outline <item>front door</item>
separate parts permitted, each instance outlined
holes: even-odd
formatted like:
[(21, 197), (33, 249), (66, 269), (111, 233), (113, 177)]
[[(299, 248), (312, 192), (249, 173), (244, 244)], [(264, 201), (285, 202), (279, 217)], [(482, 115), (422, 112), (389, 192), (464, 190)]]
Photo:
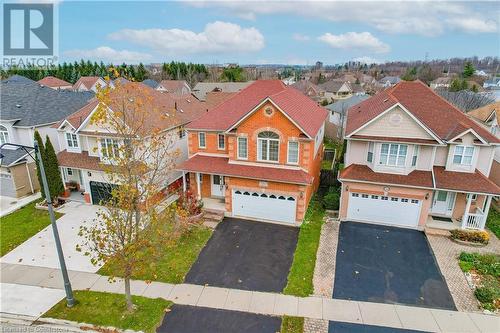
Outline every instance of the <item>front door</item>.
[(212, 175), (211, 178), (211, 195), (217, 197), (223, 197), (224, 195), (224, 177), (219, 175)]
[(450, 216), (452, 212), (454, 202), (455, 194), (454, 192), (440, 191), (436, 191), (434, 194), (433, 204), (432, 211), (433, 213), (443, 215)]

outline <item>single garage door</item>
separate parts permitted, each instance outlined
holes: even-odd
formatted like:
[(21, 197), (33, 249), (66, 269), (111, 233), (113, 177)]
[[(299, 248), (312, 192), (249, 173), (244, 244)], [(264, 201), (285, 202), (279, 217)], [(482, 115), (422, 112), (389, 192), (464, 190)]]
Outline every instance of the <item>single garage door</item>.
[(112, 190), (117, 186), (112, 184), (107, 183), (91, 181), (90, 184), (90, 190), (92, 199), (92, 203), (98, 205), (102, 203), (111, 199), (111, 194)]
[(416, 228), (418, 224), (421, 208), (421, 200), (408, 198), (384, 196), (359, 193), (350, 193), (347, 219), (399, 226)]
[(295, 223), (296, 219), (296, 199), (295, 197), (269, 193), (260, 193), (242, 190), (233, 190), (232, 195), (232, 205), (233, 215), (237, 216), (269, 220), (290, 223)]

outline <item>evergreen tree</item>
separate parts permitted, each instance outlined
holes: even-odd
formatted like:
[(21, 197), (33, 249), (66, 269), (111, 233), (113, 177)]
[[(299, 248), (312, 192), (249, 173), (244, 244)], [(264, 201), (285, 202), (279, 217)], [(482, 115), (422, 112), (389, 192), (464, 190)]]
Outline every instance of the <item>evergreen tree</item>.
[(464, 67), (463, 73), (463, 77), (465, 78), (468, 78), (474, 75), (475, 69), (473, 65), (469, 60), (468, 63), (467, 61)]
[[(34, 135), (34, 139), (37, 141), (39, 150), (42, 157), (42, 161), (45, 167), (45, 165), (44, 161), (45, 149), (42, 139), (38, 131), (35, 131)], [(40, 162), (37, 156), (36, 160), (37, 174), (38, 181), (39, 181), (42, 198), (45, 198), (45, 193), (42, 180), (40, 168), (39, 164)]]
[(141, 82), (147, 78), (147, 72), (143, 64), (141, 63), (140, 62), (137, 68), (135, 77), (136, 81), (137, 81)]
[(56, 154), (52, 144), (49, 137), (47, 135), (45, 146), (45, 170), (51, 196), (55, 201), (60, 194), (64, 192), (64, 187), (61, 176)]

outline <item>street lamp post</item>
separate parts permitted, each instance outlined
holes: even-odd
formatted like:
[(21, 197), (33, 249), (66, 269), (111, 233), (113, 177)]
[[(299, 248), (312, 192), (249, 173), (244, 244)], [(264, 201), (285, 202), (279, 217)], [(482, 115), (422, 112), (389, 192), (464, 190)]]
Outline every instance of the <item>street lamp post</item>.
[[(51, 196), (49, 191), (48, 184), (42, 159), (38, 143), (35, 139), (34, 143), (34, 147), (31, 147), (17, 144), (7, 143), (0, 145), (0, 151), (5, 146), (12, 146), (21, 148), (25, 150), (27, 154), (35, 160), (38, 159), (39, 163), (40, 173), (42, 181), (50, 219), (55, 242), (63, 279), (66, 294), (67, 306), (72, 307), (75, 302), (73, 296), (72, 288), (70, 283), (66, 265), (56, 222)], [(36, 156), (34, 159), (29, 150), (30, 149), (34, 149)]]

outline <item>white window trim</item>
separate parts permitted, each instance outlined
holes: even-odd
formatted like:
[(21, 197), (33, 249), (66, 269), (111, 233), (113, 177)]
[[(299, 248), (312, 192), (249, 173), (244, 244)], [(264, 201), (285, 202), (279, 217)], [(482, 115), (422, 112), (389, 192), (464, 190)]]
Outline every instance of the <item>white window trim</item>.
[[(279, 163), (280, 151), (280, 140), (278, 139), (262, 138), (258, 138), (257, 141), (257, 160), (261, 162), (275, 163)], [(277, 155), (278, 159), (275, 161), (276, 160), (271, 160), (269, 159), (270, 153), (270, 142), (272, 141), (277, 141), (278, 143), (278, 150)], [(263, 141), (267, 141), (267, 155), (268, 159), (261, 159), (261, 155), (260, 142)]]
[[(374, 161), (374, 154), (375, 146), (374, 142), (369, 142), (368, 145), (368, 149), (367, 153), (366, 160), (368, 163), (373, 163)], [(371, 153), (371, 160), (369, 159), (370, 155)]]
[[(456, 145), (454, 148), (454, 150), (452, 156), (452, 164), (457, 165), (467, 166), (471, 166), (473, 162), (475, 150), (475, 147), (473, 146), (461, 145)], [(472, 148), (472, 152), (470, 156), (471, 158), (470, 162), (469, 164), (463, 163), (464, 157), (466, 156), (465, 153), (467, 149), (468, 148)], [(463, 147), (463, 150), (461, 154), (456, 153), (458, 147)], [(455, 161), (455, 157), (456, 155), (458, 156), (459, 155), (460, 157), (460, 163), (456, 163)]]
[[(206, 133), (204, 132), (199, 132), (198, 134), (198, 138), (199, 148), (206, 148)], [(201, 142), (201, 135), (203, 135), (204, 140), (204, 144), (202, 147)]]
[(9, 130), (6, 126), (0, 125), (1, 128), (0, 131), (1, 140), (0, 138), (0, 144), (9, 143), (10, 143), (10, 135)]
[[(411, 161), (411, 166), (416, 168), (416, 167), (418, 163), (419, 147), (420, 146), (416, 145), (414, 147), (412, 156)], [(415, 157), (415, 164), (413, 164), (413, 161)]]
[[(226, 142), (226, 138), (224, 134), (220, 133), (218, 133), (217, 136), (217, 142), (218, 150), (225, 150)], [(220, 143), (220, 136), (224, 137), (223, 138), (223, 145), (221, 148)]]
[[(241, 160), (248, 160), (248, 138), (246, 137), (237, 137), (237, 158)], [(246, 157), (241, 157), (240, 155), (240, 151), (239, 140), (241, 139), (245, 139), (246, 153)]]
[[(67, 151), (78, 152), (82, 151), (81, 150), (81, 145), (79, 135), (69, 132), (65, 132), (65, 141), (67, 149)], [(76, 142), (77, 146), (70, 147), (68, 143), (68, 135), (71, 136), (71, 140), (73, 144), (74, 144), (72, 136), (74, 135), (76, 138)]]
[(106, 142), (106, 147), (103, 146), (103, 141), (107, 140), (111, 140), (113, 141), (112, 146), (114, 142), (116, 142), (118, 147), (117, 149), (120, 149), (121, 141), (115, 138), (103, 137), (98, 139), (99, 156), (102, 161), (111, 162), (112, 162), (115, 157), (113, 151), (113, 156), (110, 157), (103, 154), (104, 149), (108, 149), (107, 143)]
[[(291, 140), (293, 141), (288, 141), (287, 148), (287, 164), (292, 164), (297, 165), (299, 164), (300, 156), (300, 143), (297, 141), (295, 141)], [(292, 143), (296, 143), (297, 145), (297, 161), (295, 162), (291, 162), (290, 159), (290, 144)]]
[[(379, 164), (383, 166), (394, 167), (405, 168), (408, 160), (408, 158), (407, 160), (408, 152), (408, 145), (404, 144), (394, 143), (385, 143), (380, 146), (379, 163)], [(391, 146), (398, 146), (395, 164), (390, 164), (389, 161), (389, 157), (391, 156), (390, 152), (391, 150)], [(400, 158), (403, 158), (403, 156), (400, 156), (400, 150), (402, 146), (406, 146), (406, 152), (404, 156), (404, 160), (406, 162), (402, 165), (399, 165), (398, 162)], [(382, 163), (382, 155), (383, 155), (382, 151), (384, 144), (388, 145), (387, 158), (386, 163)]]

